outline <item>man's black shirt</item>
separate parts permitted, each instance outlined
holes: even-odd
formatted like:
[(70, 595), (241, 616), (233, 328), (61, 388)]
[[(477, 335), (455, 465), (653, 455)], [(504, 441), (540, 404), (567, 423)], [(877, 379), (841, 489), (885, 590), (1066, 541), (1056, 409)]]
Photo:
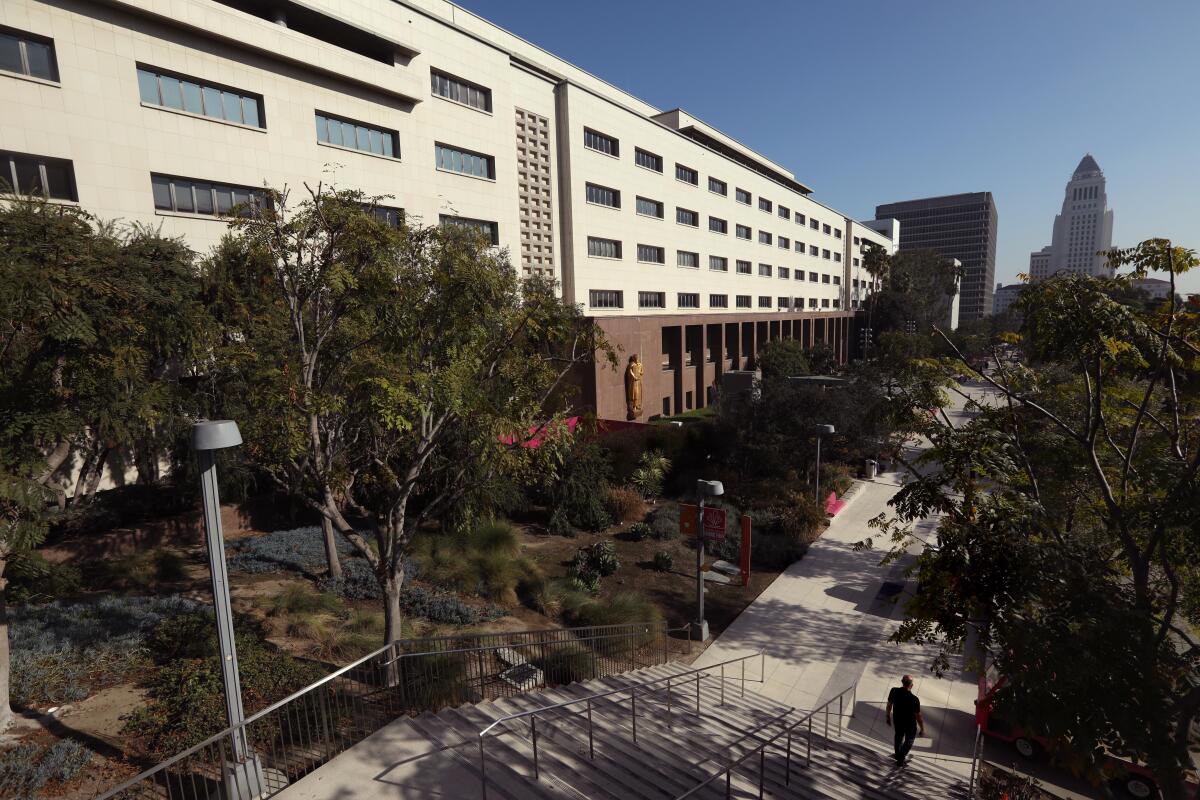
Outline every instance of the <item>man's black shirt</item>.
[(891, 688), (887, 701), (892, 704), (894, 724), (898, 728), (916, 727), (916, 716), (920, 711), (920, 700), (910, 691), (902, 687)]

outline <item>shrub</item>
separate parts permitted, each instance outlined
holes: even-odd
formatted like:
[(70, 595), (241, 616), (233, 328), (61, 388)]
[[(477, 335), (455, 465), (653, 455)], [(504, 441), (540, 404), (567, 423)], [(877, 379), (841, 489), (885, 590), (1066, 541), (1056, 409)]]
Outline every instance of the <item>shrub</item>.
[(834, 492), (841, 496), (852, 486), (854, 479), (853, 472), (849, 466), (841, 462), (828, 461), (821, 464), (821, 480), (822, 494), (827, 497), (829, 492)]
[(673, 558), (672, 554), (666, 551), (657, 551), (653, 557), (652, 565), (654, 570), (661, 572), (669, 572), (673, 567)]
[(779, 535), (786, 536), (809, 545), (816, 540), (824, 529), (826, 516), (823, 510), (812, 497), (805, 493), (791, 492), (788, 496), (786, 504), (779, 509), (776, 526)]
[(0, 787), (5, 790), (6, 796), (19, 797), (34, 797), (48, 782), (68, 783), (91, 761), (94, 754), (90, 749), (72, 739), (63, 739), (43, 748), (31, 743), (21, 744), (11, 749), (0, 752)]
[(642, 541), (650, 537), (652, 533), (651, 526), (644, 522), (635, 522), (630, 527), (628, 531), (629, 538), (633, 541)]
[(338, 598), (331, 594), (317, 592), (305, 584), (292, 583), (277, 594), (269, 598), (265, 604), (267, 613), (272, 616), (324, 613), (335, 613), (342, 608), (342, 604)]
[[(576, 446), (564, 462), (562, 475), (550, 487), (549, 505), (556, 512), (561, 511), (570, 525), (581, 530), (598, 531), (607, 527), (613, 522), (605, 506), (608, 498), (610, 469), (607, 461), (599, 447), (590, 443), (583, 443)], [(552, 527), (562, 528), (562, 522), (555, 524), (552, 513), (551, 521)]]
[(600, 577), (606, 577), (615, 573), (619, 568), (620, 564), (617, 558), (613, 542), (609, 540), (604, 540), (578, 550), (573, 558), (570, 569), (571, 574), (594, 573)]
[(410, 709), (434, 711), (449, 706), (453, 706), (477, 699), (466, 689), (467, 661), (459, 654), (432, 653), (410, 658), (403, 658), (399, 662), (401, 696)]
[(645, 498), (650, 499), (657, 497), (662, 493), (663, 484), (672, 462), (659, 450), (651, 450), (642, 454), (638, 466), (631, 475), (630, 482)]
[(651, 513), (650, 520), (651, 536), (655, 539), (661, 541), (671, 540), (679, 536), (679, 522), (680, 512), (678, 506), (672, 504), (657, 508)]
[(566, 511), (561, 508), (556, 508), (552, 513), (548, 522), (547, 529), (549, 533), (569, 538), (575, 538), (577, 535), (577, 531), (569, 522)]
[(11, 694), (13, 702), (19, 705), (51, 704), (84, 699), (100, 688), (118, 683), (137, 671), (147, 658), (146, 636), (163, 620), (191, 612), (200, 607), (197, 603), (180, 597), (148, 598), (112, 596), (93, 602), (66, 603), (57, 601), (38, 606), (15, 606), (9, 609), (9, 632), (11, 651)]
[(641, 494), (636, 489), (624, 486), (610, 488), (608, 495), (608, 510), (611, 516), (619, 523), (639, 521), (644, 518), (646, 511), (646, 505)]
[(564, 597), (563, 610), (564, 623), (572, 627), (584, 627), (646, 623), (648, 627), (628, 635), (622, 634), (600, 640), (592, 644), (594, 649), (611, 657), (628, 650), (629, 646), (641, 647), (657, 639), (661, 632), (662, 615), (656, 606), (643, 596), (633, 592), (620, 592), (607, 599), (597, 599), (585, 596), (571, 595)]
[(465, 603), (453, 595), (433, 592), (417, 586), (404, 589), (401, 599), (401, 607), (405, 613), (424, 618), (434, 622), (458, 624), (472, 624), (497, 618), (504, 615), (503, 609), (489, 604), (478, 608)]
[(531, 663), (542, 671), (547, 685), (563, 685), (590, 679), (595, 675), (595, 657), (593, 652), (580, 644), (565, 644), (554, 647), (540, 657), (531, 659)]
[[(324, 577), (317, 581), (317, 586), (321, 591), (348, 599), (369, 600), (382, 598), (382, 592), (374, 573), (369, 564), (362, 558), (343, 560), (341, 564), (343, 573), (340, 579)], [(408, 572), (406, 567), (406, 577)]]
[[(293, 572), (315, 578), (328, 574), (323, 534), (319, 526), (307, 526), (295, 529), (276, 531), (227, 543), (225, 550), (229, 570), (250, 573)], [(344, 572), (349, 564), (357, 563), (366, 564), (351, 544), (342, 536), (335, 534), (335, 543)]]
[(5, 576), (10, 579), (3, 593), (9, 605), (20, 605), (34, 603), (43, 603), (58, 599), (68, 598), (79, 593), (82, 587), (82, 577), (78, 568), (68, 564), (59, 564), (48, 562), (39, 553), (33, 552), (9, 563)]
[(573, 572), (569, 577), (567, 583), (570, 591), (590, 595), (594, 595), (600, 592), (601, 586), (601, 578), (599, 574), (589, 569), (584, 569)]
[[(156, 755), (175, 753), (223, 729), (226, 725), (223, 686), (214, 625), (211, 610), (204, 610), (165, 620), (156, 627), (150, 637), (152, 655), (157, 664), (145, 683), (150, 695), (146, 703), (124, 718), (126, 732), (141, 737), (146, 747)], [(252, 713), (318, 679), (323, 672), (317, 665), (301, 662), (267, 644), (259, 627), (243, 617), (237, 617), (234, 630), (243, 699), (247, 713)]]

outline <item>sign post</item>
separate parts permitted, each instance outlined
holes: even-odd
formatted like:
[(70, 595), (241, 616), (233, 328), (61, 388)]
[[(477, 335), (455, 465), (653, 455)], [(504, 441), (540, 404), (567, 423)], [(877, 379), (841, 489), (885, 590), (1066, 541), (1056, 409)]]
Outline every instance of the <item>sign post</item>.
[(723, 495), (723, 484), (718, 481), (697, 480), (697, 491), (699, 498), (698, 508), (693, 506), (685, 516), (685, 509), (681, 507), (680, 526), (682, 533), (694, 532), (696, 538), (697, 568), (696, 575), (697, 597), (697, 617), (693, 623), (691, 632), (702, 642), (709, 638), (709, 630), (704, 614), (704, 578), (703, 571), (705, 538), (719, 539), (724, 537), (725, 517), (725, 509), (705, 507), (705, 498)]
[(743, 587), (748, 586), (750, 577), (751, 561), (751, 529), (752, 531), (751, 518), (748, 514), (741, 517), (741, 538), (740, 561), (742, 584)]

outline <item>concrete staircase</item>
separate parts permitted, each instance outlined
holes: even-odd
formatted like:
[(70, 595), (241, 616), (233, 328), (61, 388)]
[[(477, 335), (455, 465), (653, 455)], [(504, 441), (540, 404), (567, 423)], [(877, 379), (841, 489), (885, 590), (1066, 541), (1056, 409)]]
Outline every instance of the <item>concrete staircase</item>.
[[(585, 703), (537, 714), (537, 780), (530, 717), (507, 721), (486, 739), (488, 799), (523, 800), (530, 798), (607, 798), (629, 800), (679, 797), (747, 752), (753, 754), (732, 773), (729, 797), (759, 797), (759, 780), (762, 775), (763, 797), (841, 800), (938, 800), (967, 797), (966, 781), (959, 775), (918, 757), (902, 768), (895, 765), (886, 744), (837, 727), (836, 715), (831, 715), (828, 738), (824, 734), (824, 715), (814, 720), (811, 764), (804, 766), (807, 724), (793, 734), (789, 782), (783, 738), (761, 758), (754, 748), (803, 715), (753, 692), (749, 681), (743, 698), (739, 680), (732, 674), (726, 681), (723, 705), (719, 678), (700, 681), (700, 716), (696, 715), (696, 682), (683, 677), (672, 683), (669, 714), (665, 680), (638, 692), (635, 740), (628, 693), (592, 701), (594, 759), (590, 757)], [(686, 672), (688, 666), (674, 663), (510, 698), (467, 705), (396, 722), (284, 791), (285, 800), (338, 796), (346, 798), (393, 797), (481, 797), (478, 732), (500, 717)], [(374, 784), (353, 789), (332, 772), (359, 747), (380, 756), (370, 766), (342, 764), (340, 770), (375, 771)], [(699, 798), (727, 797), (724, 774), (691, 796)]]

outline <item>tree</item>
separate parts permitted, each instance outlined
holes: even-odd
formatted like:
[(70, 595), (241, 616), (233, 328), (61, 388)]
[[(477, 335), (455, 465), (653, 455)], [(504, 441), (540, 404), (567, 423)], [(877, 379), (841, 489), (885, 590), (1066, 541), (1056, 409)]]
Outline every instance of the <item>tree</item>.
[[(286, 192), (271, 192), (273, 204), (233, 223), (233, 231), (205, 266), (217, 314), (225, 328), (221, 365), (213, 377), (214, 394), (235, 398), (233, 411), (243, 424), (247, 456), (280, 488), (292, 493), (329, 522), (371, 566), (384, 598), (386, 641), (400, 638), (400, 600), (410, 540), (421, 527), (488, 501), (489, 489), (501, 478), (524, 472), (566, 437), (556, 423), (566, 406), (571, 372), (598, 351), (616, 362), (599, 329), (585, 324), (577, 308), (562, 303), (551, 280), (536, 277), (520, 280), (504, 254), (471, 230), (453, 226), (391, 228), (369, 212), (375, 201), (358, 193), (317, 186), (292, 210)], [(539, 447), (526, 446), (540, 433)]]
[(950, 305), (961, 277), (961, 269), (954, 267), (953, 263), (928, 250), (902, 251), (890, 256), (883, 254), (881, 248), (875, 248), (865, 263), (870, 263), (875, 271), (882, 274), (883, 287), (869, 298), (868, 307), (869, 318), (877, 339), (880, 331), (896, 330), (918, 333), (928, 333), (934, 325), (944, 327), (948, 321)]
[[(1147, 763), (1162, 778), (1167, 798), (1182, 798), (1191, 723), (1200, 715), (1200, 644), (1194, 632), (1200, 621), (1200, 538), (1195, 520), (1200, 496), (1200, 315), (1170, 301), (1149, 312), (1114, 301), (1111, 281), (1071, 275), (1035, 284), (1017, 301), (1025, 321), (1020, 335), (1031, 364), (976, 377), (989, 383), (1000, 401), (957, 429), (938, 414), (924, 428), (934, 446), (923, 459), (928, 470), (896, 495), (896, 519), (877, 522), (895, 541), (894, 559), (912, 539), (908, 525), (933, 513), (941, 516), (936, 538), (918, 560), (919, 588), (896, 639), (940, 644), (934, 668), (941, 671), (972, 634), (1009, 683), (998, 699), (1016, 722), (1051, 739), (1071, 743), (1063, 752), (1082, 768), (1099, 773), (1101, 748)], [(1194, 252), (1151, 239), (1135, 248), (1109, 253), (1110, 262), (1141, 275), (1155, 268), (1175, 276), (1197, 266)], [(972, 369), (967, 355), (956, 351), (956, 369)]]
[[(179, 241), (138, 226), (122, 233), (80, 210), (35, 199), (16, 198), (0, 204), (0, 643), (0, 729), (8, 722), (7, 630), (2, 599), (5, 569), (16, 559), (26, 558), (46, 534), (45, 495), (62, 468), (69, 472), (74, 455), (82, 461), (68, 502), (66, 488), (57, 486), (60, 505), (87, 503), (93, 497), (111, 452), (152, 453), (155, 463), (184, 421), (188, 402), (177, 381), (182, 367), (202, 350), (206, 329), (190, 252)], [(151, 469), (139, 469), (140, 481), (157, 477)]]
[(794, 339), (775, 339), (763, 345), (758, 354), (758, 365), (765, 380), (810, 374), (810, 367), (802, 344)]

